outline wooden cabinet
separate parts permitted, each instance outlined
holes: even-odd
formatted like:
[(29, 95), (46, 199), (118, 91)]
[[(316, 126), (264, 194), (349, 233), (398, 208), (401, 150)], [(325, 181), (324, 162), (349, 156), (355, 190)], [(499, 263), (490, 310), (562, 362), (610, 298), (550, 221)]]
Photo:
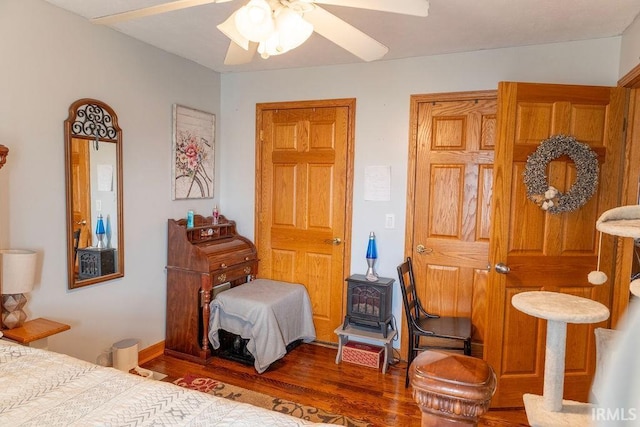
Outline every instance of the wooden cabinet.
[(246, 282), (257, 274), (258, 261), (256, 248), (250, 240), (237, 234), (235, 223), (220, 215), (218, 224), (213, 224), (213, 218), (194, 215), (194, 227), (188, 228), (186, 220), (168, 220), (167, 299), (165, 354), (204, 364), (211, 360), (211, 347), (208, 340), (210, 305), (213, 296), (214, 287), (221, 286), (233, 287)]

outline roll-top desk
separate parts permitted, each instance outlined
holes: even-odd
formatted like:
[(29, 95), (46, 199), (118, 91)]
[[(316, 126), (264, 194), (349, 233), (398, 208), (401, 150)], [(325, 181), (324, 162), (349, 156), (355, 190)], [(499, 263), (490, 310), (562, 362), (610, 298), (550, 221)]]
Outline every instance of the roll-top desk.
[(231, 287), (239, 285), (256, 275), (258, 262), (256, 248), (250, 240), (237, 234), (235, 223), (220, 215), (218, 224), (213, 224), (213, 218), (194, 215), (194, 227), (188, 229), (186, 219), (168, 220), (167, 300), (165, 354), (204, 364), (208, 363), (212, 356), (208, 337), (210, 306), (215, 287), (229, 282)]

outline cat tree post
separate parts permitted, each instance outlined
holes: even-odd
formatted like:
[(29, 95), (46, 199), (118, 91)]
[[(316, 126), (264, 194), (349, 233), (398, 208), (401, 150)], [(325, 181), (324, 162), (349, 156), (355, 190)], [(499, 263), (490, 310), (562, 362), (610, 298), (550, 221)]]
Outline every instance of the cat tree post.
[(515, 294), (511, 301), (513, 306), (520, 311), (538, 318), (547, 320), (547, 329), (543, 396), (528, 394), (523, 396), (527, 416), (530, 424), (536, 426), (580, 425), (590, 413), (589, 405), (578, 402), (563, 400), (566, 345), (566, 335), (567, 323), (584, 324), (596, 323), (607, 319), (610, 313), (607, 307), (596, 301), (586, 298), (556, 292), (540, 291), (531, 291)]

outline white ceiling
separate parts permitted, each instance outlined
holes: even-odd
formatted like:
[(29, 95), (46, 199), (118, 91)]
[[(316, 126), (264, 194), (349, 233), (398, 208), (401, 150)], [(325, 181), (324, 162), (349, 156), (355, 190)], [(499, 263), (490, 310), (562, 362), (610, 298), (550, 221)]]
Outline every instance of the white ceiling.
[[(629, 26), (640, 12), (640, 0), (430, 0), (429, 16), (424, 18), (337, 6), (322, 6), (327, 10), (378, 40), (390, 49), (383, 60), (526, 45), (541, 44), (618, 36)], [(262, 60), (257, 54), (252, 63), (239, 66), (227, 66), (223, 64), (229, 41), (216, 27), (248, 0), (236, 0), (226, 3), (204, 5), (112, 25), (114, 29), (132, 37), (220, 72), (251, 71), (355, 63), (362, 61), (316, 33), (300, 47), (281, 55)], [(92, 18), (168, 2), (161, 0), (44, 0), (86, 18)]]

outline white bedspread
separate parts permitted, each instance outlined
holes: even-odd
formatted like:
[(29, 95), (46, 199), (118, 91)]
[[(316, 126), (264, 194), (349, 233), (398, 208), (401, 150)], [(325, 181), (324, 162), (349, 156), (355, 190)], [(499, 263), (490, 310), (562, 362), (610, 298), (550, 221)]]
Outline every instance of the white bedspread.
[(265, 279), (257, 279), (218, 294), (210, 305), (211, 310), (209, 338), (214, 348), (219, 348), (218, 329), (223, 329), (248, 340), (247, 349), (255, 358), (255, 369), (260, 373), (264, 372), (272, 363), (285, 355), (287, 345), (299, 339), (310, 343), (316, 336), (310, 299), (304, 285), (281, 282)]
[(0, 426), (231, 426), (287, 426), (310, 425), (306, 421), (250, 405), (183, 388), (169, 383), (146, 379), (111, 368), (106, 368), (53, 352), (26, 347), (0, 340)]

